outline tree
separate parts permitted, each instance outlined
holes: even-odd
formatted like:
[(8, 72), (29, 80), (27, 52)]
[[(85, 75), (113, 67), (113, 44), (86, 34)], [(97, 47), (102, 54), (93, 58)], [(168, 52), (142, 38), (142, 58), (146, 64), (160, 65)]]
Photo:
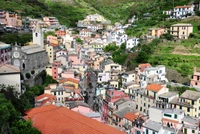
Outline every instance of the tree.
[(26, 73), (26, 78), (28, 79), (32, 78), (31, 77), (30, 73)]
[(32, 127), (32, 125), (31, 121), (28, 120), (28, 121), (19, 120), (12, 123), (12, 134), (43, 134), (41, 132), (36, 129), (37, 128)]
[(17, 117), (18, 115), (19, 117), (19, 113), (16, 111), (11, 102), (6, 99), (2, 93), (0, 93), (0, 116), (1, 114), (0, 119), (0, 133), (3, 134), (7, 134), (11, 133), (10, 126), (10, 125)]
[(76, 38), (76, 40), (78, 43), (83, 44), (83, 42), (80, 38)]
[(55, 36), (55, 31), (47, 31), (49, 32), (45, 32), (44, 37), (44, 38), (48, 38), (46, 37), (50, 35)]
[(150, 55), (143, 51), (140, 51), (138, 55), (135, 57), (135, 61), (138, 63), (144, 63), (148, 62), (149, 57)]

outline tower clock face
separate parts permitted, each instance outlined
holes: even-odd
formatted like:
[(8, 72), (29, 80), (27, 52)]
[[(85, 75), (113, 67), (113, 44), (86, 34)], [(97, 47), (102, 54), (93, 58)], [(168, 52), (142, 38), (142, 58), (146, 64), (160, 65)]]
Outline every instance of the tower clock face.
[(19, 58), (20, 55), (19, 52), (14, 52), (14, 58)]

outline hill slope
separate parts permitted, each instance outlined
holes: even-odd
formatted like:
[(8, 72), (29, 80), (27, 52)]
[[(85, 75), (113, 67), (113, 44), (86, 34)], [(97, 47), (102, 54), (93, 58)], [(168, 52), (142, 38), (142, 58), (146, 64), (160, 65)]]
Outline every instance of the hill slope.
[[(76, 22), (79, 20), (83, 19), (86, 15), (96, 13), (103, 15), (108, 19), (109, 19), (113, 22), (114, 22), (127, 19), (130, 15), (131, 14), (130, 10), (126, 10), (128, 9), (132, 6), (133, 2), (129, 0), (115, 0), (116, 2), (112, 4), (109, 4), (103, 7), (105, 0), (93, 1), (95, 0), (41, 0), (22, 0), (24, 1), (19, 0), (11, 1), (1, 0), (0, 3), (0, 9), (10, 11), (15, 11), (21, 13), (22, 16), (29, 16), (35, 18), (40, 18), (43, 16), (54, 16), (58, 18), (61, 24), (63, 24), (69, 26), (76, 26)], [(106, 1), (109, 3), (110, 0)]]

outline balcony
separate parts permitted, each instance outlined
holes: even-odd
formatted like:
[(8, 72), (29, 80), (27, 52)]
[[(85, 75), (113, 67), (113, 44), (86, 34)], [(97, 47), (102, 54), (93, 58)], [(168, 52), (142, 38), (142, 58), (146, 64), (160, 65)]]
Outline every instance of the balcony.
[(126, 123), (122, 125), (126, 130), (128, 130), (132, 128), (132, 126), (130, 124)]
[(156, 102), (157, 104), (166, 105), (169, 103), (165, 102), (164, 102), (160, 100), (157, 100)]
[(0, 18), (5, 18), (7, 16), (4, 14), (0, 14)]

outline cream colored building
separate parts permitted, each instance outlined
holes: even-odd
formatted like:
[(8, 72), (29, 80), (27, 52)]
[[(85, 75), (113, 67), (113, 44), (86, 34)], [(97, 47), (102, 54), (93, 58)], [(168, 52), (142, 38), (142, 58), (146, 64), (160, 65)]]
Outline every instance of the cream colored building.
[(193, 32), (193, 28), (192, 24), (175, 24), (171, 26), (170, 29), (170, 34), (174, 36), (174, 38), (184, 39), (188, 39), (188, 38), (191, 32), (192, 33)]
[(147, 114), (149, 113), (148, 109), (151, 107), (156, 105), (156, 103), (155, 103), (158, 98), (159, 95), (165, 93), (169, 91), (167, 90), (170, 90), (163, 85), (155, 84), (151, 84), (149, 85), (144, 89), (140, 89), (137, 91), (136, 92), (135, 100), (137, 105), (136, 106), (136, 107), (138, 110)]
[(109, 82), (111, 87), (115, 88), (119, 88), (119, 82), (116, 80), (110, 80)]
[(59, 85), (55, 84), (51, 84), (46, 87), (45, 88), (44, 93), (48, 94), (52, 94), (52, 95), (56, 96), (58, 102), (59, 101), (64, 102), (65, 100), (65, 99), (69, 98), (80, 97), (77, 93), (76, 89), (74, 89), (76, 88), (67, 84), (61, 84)]
[(186, 115), (188, 115), (192, 117), (200, 117), (200, 92), (188, 90), (187, 90), (182, 94), (181, 94), (179, 98), (176, 98), (169, 102), (170, 103), (172, 108), (175, 108), (180, 109), (184, 111)]
[(109, 71), (109, 72), (113, 70), (118, 71), (118, 72), (122, 71), (122, 69), (121, 65), (113, 63), (105, 65), (104, 71)]
[(21, 94), (22, 90), (21, 92), (21, 83), (20, 74), (20, 70), (18, 66), (15, 66), (7, 64), (4, 64), (0, 65), (0, 84), (3, 84), (7, 86), (10, 85), (10, 86), (14, 86), (14, 87), (16, 90), (16, 92)]

